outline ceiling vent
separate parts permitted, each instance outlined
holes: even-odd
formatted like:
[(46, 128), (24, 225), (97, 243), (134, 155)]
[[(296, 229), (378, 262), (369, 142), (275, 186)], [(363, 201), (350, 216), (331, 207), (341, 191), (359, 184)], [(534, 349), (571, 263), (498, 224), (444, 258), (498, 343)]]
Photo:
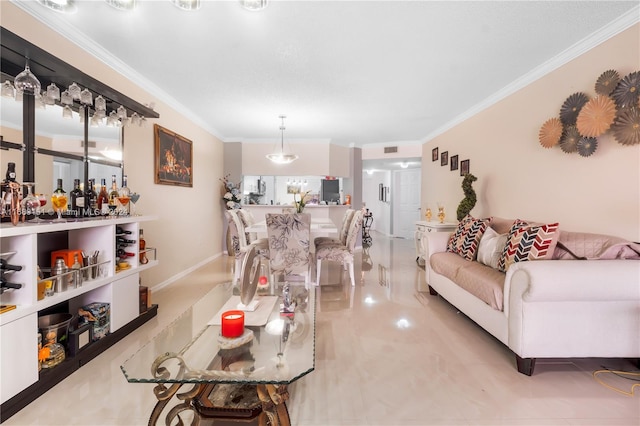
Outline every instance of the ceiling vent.
[(394, 147), (386, 147), (384, 148), (384, 152), (385, 154), (392, 153), (397, 153), (398, 151), (398, 147), (396, 146), (392, 146)]
[[(96, 148), (97, 144), (95, 141), (88, 141), (88, 147), (91, 148)], [(81, 147), (84, 147), (84, 142), (82, 139), (80, 142)]]

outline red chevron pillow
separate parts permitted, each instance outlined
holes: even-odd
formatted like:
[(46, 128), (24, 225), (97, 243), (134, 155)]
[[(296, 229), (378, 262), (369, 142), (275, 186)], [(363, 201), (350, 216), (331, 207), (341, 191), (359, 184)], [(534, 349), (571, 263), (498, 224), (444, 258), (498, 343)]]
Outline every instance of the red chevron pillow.
[(480, 240), (491, 220), (492, 219), (476, 219), (468, 215), (460, 221), (456, 230), (451, 236), (447, 245), (447, 251), (458, 254), (467, 260), (472, 261), (476, 259)]
[(508, 234), (507, 243), (504, 248), (498, 264), (498, 269), (505, 273), (513, 263), (525, 261), (544, 259), (551, 259), (558, 241), (559, 233), (559, 224), (555, 223), (542, 225), (531, 226), (526, 222), (517, 219), (512, 226)]

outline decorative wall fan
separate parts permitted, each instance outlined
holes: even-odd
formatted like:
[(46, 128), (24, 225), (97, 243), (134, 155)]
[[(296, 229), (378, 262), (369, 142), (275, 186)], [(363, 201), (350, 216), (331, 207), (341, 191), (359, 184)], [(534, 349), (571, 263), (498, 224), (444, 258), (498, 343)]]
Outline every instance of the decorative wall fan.
[(613, 91), (612, 96), (619, 108), (631, 105), (637, 105), (640, 93), (640, 70), (629, 74), (621, 80)]
[(618, 72), (614, 70), (608, 70), (601, 74), (597, 81), (595, 85), (595, 90), (597, 94), (602, 95), (609, 95), (613, 92), (620, 80)]
[(614, 123), (611, 128), (615, 138), (621, 145), (635, 145), (640, 143), (640, 108), (636, 106), (631, 106), (619, 112)]
[(576, 123), (577, 116), (582, 108), (588, 101), (588, 97), (583, 93), (579, 92), (571, 95), (566, 99), (561, 108), (560, 113), (560, 119), (564, 125), (572, 125)]
[(606, 95), (601, 95), (588, 101), (581, 110), (576, 121), (577, 128), (580, 134), (587, 137), (598, 137), (608, 130), (613, 123), (616, 116), (616, 106), (612, 98)]
[(577, 151), (577, 144), (581, 138), (580, 134), (575, 126), (570, 126), (565, 129), (564, 135), (560, 141), (560, 146), (563, 152), (568, 153), (573, 153)]
[(563, 131), (563, 127), (560, 119), (554, 117), (546, 121), (541, 128), (539, 132), (539, 141), (542, 146), (546, 148), (550, 148), (558, 144), (562, 135)]
[(596, 137), (582, 137), (578, 142), (577, 146), (577, 150), (580, 155), (584, 157), (590, 156), (597, 148), (598, 143)]

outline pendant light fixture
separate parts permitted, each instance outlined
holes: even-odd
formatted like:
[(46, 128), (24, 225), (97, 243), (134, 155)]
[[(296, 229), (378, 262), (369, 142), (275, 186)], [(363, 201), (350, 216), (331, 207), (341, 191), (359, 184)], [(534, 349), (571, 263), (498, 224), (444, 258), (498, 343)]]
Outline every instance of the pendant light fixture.
[(281, 139), (279, 151), (276, 147), (276, 151), (274, 153), (266, 155), (266, 157), (273, 162), (279, 164), (288, 164), (296, 160), (298, 156), (294, 154), (286, 154), (284, 151), (284, 132), (285, 128), (284, 124), (284, 120), (287, 116), (282, 115), (278, 117), (281, 119), (281, 124), (280, 128), (281, 132)]
[(194, 10), (198, 10), (201, 6), (201, 1), (199, 0), (171, 0), (172, 3), (177, 7), (183, 10), (191, 11)]
[(38, 0), (39, 3), (57, 12), (66, 13), (76, 13), (77, 9), (73, 0)]
[(243, 8), (250, 11), (259, 11), (265, 9), (268, 5), (268, 0), (240, 0), (240, 3)]

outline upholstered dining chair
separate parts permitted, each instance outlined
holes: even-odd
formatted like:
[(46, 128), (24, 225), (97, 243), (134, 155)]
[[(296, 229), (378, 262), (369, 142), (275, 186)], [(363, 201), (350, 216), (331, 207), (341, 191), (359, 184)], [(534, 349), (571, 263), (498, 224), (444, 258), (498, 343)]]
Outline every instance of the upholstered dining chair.
[[(251, 243), (256, 243), (261, 244), (261, 247), (266, 247), (266, 238), (260, 239), (252, 239), (251, 236), (245, 233), (245, 225), (239, 213), (241, 210), (226, 210), (225, 215), (227, 218), (231, 241), (235, 256), (234, 273), (234, 283), (240, 278), (240, 274), (244, 257)], [(264, 256), (268, 256), (266, 249)]]
[(346, 244), (346, 240), (352, 218), (355, 213), (355, 210), (350, 208), (346, 210), (343, 216), (338, 238), (328, 237), (323, 236), (314, 238), (314, 245), (317, 246), (321, 244), (334, 243)]
[(311, 218), (309, 214), (299, 213), (291, 214), (266, 214), (266, 222), (269, 252), (269, 263), (273, 283), (276, 275), (283, 275), (285, 280), (288, 275), (303, 275), (305, 280), (305, 286), (309, 287), (310, 277), (310, 252), (309, 247)]
[(345, 268), (349, 267), (349, 273), (352, 286), (355, 286), (354, 261), (354, 251), (356, 242), (361, 230), (363, 218), (363, 210), (358, 210), (353, 214), (347, 235), (345, 244), (337, 243), (321, 243), (315, 245), (316, 269), (317, 273), (316, 280), (316, 285), (319, 285), (320, 281), (321, 267), (322, 261), (334, 261), (341, 262)]

